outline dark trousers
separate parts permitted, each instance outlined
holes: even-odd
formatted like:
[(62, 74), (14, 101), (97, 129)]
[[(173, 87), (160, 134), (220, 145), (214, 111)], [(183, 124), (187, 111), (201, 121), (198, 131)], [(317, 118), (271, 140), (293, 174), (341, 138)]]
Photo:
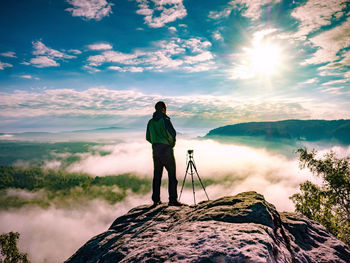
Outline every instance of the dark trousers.
[(175, 160), (172, 147), (166, 144), (152, 144), (153, 152), (154, 173), (153, 182), (152, 186), (153, 190), (152, 198), (153, 202), (160, 202), (160, 189), (163, 170), (164, 166), (168, 173), (168, 182), (169, 202), (173, 202), (177, 201), (177, 186), (178, 182), (176, 178), (176, 167)]

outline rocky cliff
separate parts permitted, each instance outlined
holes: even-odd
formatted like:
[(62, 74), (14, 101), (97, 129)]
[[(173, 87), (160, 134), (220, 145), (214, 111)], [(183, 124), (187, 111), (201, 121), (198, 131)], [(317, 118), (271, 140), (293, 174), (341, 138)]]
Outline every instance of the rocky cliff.
[(247, 192), (232, 196), (225, 197), (212, 201), (203, 202), (196, 206), (168, 207), (166, 203), (153, 208), (146, 206), (136, 207), (123, 216), (117, 218), (107, 231), (91, 239), (70, 258), (66, 262), (70, 263), (81, 262), (217, 262), (249, 262), (254, 263), (265, 262), (313, 262), (317, 263), (326, 262), (350, 262), (350, 250), (346, 245), (334, 237), (321, 225), (302, 216), (292, 213), (278, 213), (273, 205), (265, 201), (263, 196), (254, 192)]

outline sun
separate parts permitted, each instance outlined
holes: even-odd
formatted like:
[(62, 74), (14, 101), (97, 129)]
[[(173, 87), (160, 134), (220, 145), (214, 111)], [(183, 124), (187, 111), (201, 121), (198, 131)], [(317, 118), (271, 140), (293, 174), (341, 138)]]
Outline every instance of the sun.
[(268, 42), (263, 43), (258, 41), (253, 47), (246, 50), (251, 70), (257, 75), (262, 75), (269, 76), (273, 75), (277, 73), (281, 62), (281, 52), (280, 48), (276, 45), (272, 44)]
[(232, 54), (232, 67), (228, 71), (231, 79), (251, 79), (256, 78), (264, 80), (270, 80), (282, 75), (288, 68), (288, 57), (286, 54), (288, 44), (283, 42), (275, 29), (268, 29), (256, 32), (254, 32), (250, 45), (237, 50), (237, 52)]
[(272, 45), (268, 43), (266, 44), (260, 44), (252, 49), (249, 53), (252, 68), (256, 73), (266, 75), (272, 75), (277, 72), (280, 61), (280, 50), (276, 45)]

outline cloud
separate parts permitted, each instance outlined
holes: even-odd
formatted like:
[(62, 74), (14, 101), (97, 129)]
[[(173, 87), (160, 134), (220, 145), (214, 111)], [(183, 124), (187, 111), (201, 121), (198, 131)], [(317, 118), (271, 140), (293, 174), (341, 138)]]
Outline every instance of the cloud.
[(212, 35), (215, 40), (223, 40), (223, 36), (222, 35), (219, 31), (215, 31), (215, 33), (214, 31)]
[(98, 200), (94, 200), (84, 207), (75, 207), (75, 209), (63, 209), (52, 207), (45, 209), (34, 207), (26, 207), (19, 209), (15, 209), (8, 211), (0, 211), (0, 233), (15, 231), (21, 234), (18, 245), (20, 250), (29, 254), (29, 258), (30, 262), (43, 263), (47, 262), (54, 263), (62, 262), (66, 260), (80, 247), (92, 237), (107, 230), (108, 228), (116, 218), (124, 214), (134, 207), (145, 203), (145, 200), (150, 200), (150, 196), (141, 196), (130, 194), (125, 200), (114, 205), (110, 205), (105, 202)]
[(112, 45), (111, 45), (108, 43), (98, 43), (94, 44), (88, 45), (88, 48), (91, 50), (108, 50), (113, 49)]
[(311, 84), (316, 82), (319, 80), (316, 78), (313, 78), (309, 79), (303, 82), (303, 84)]
[(45, 55), (54, 58), (61, 58), (70, 59), (75, 58), (75, 56), (69, 55), (59, 51), (48, 47), (43, 43), (40, 41), (34, 41), (32, 42), (33, 48), (33, 55)]
[(25, 79), (31, 79), (34, 78), (30, 75), (21, 75), (18, 77)]
[(138, 127), (144, 124), (153, 111), (155, 101), (163, 100), (167, 102), (170, 116), (174, 118), (179, 126), (184, 126), (212, 127), (247, 121), (270, 121), (287, 119), (334, 118), (350, 118), (347, 107), (341, 107), (339, 103), (319, 103), (303, 97), (286, 99), (276, 98), (251, 98), (251, 99), (226, 96), (219, 96), (195, 94), (191, 96), (162, 96), (155, 94), (148, 94), (131, 90), (112, 90), (101, 87), (78, 91), (71, 89), (49, 89), (38, 92), (18, 91), (12, 93), (0, 92), (1, 110), (0, 117), (23, 123), (30, 119), (31, 123), (44, 122), (40, 125), (49, 125), (53, 122), (56, 126), (63, 121), (67, 124), (71, 119), (76, 123), (86, 123), (86, 119), (99, 120), (99, 126), (112, 121), (116, 125), (123, 127), (134, 125)]
[(209, 18), (214, 19), (221, 19), (230, 16), (233, 11), (236, 10), (240, 11), (242, 16), (248, 17), (252, 20), (257, 20), (259, 19), (261, 15), (263, 10), (262, 7), (268, 5), (274, 4), (280, 2), (280, 0), (233, 0), (228, 3), (228, 6), (221, 11), (210, 11), (209, 14)]
[(175, 20), (184, 18), (187, 14), (186, 8), (183, 4), (183, 0), (136, 0), (139, 8), (136, 12), (137, 14), (145, 16), (144, 20), (147, 25), (154, 28), (159, 28), (165, 26), (165, 24), (175, 21)]
[(322, 82), (322, 86), (328, 86), (336, 84), (342, 84), (346, 83), (350, 81), (349, 79), (337, 79), (339, 80), (334, 80), (323, 83)]
[(89, 20), (93, 19), (98, 21), (112, 13), (112, 8), (113, 4), (105, 0), (67, 0), (68, 3), (74, 7), (71, 8), (67, 8), (66, 11), (71, 12), (73, 17), (74, 16), (81, 17), (84, 19)]
[(108, 67), (108, 68), (115, 71), (124, 72), (143, 72), (144, 69), (141, 67), (123, 67), (123, 68), (116, 66), (112, 66)]
[[(253, 190), (261, 193), (280, 210), (292, 211), (294, 207), (288, 197), (298, 191), (299, 184), (307, 180), (318, 181), (309, 170), (300, 170), (296, 156), (288, 158), (282, 154), (270, 152), (264, 149), (259, 149), (235, 144), (234, 142), (222, 144), (212, 140), (185, 139), (180, 134), (174, 151), (177, 165), (178, 179), (182, 179), (186, 168), (186, 153), (188, 149), (194, 149), (194, 156), (199, 173), (202, 179), (212, 179), (220, 184), (207, 187), (207, 192), (212, 200), (227, 195), (232, 195), (240, 192)], [(141, 176), (152, 177), (153, 171), (152, 152), (150, 144), (144, 140), (144, 133), (134, 133), (131, 139), (126, 137), (123, 142), (116, 144), (107, 144), (93, 149), (111, 153), (103, 156), (98, 154), (88, 153), (81, 155), (81, 159), (68, 167), (68, 171), (88, 173), (93, 176), (101, 176), (131, 173)], [(185, 189), (185, 195), (182, 200), (187, 203), (192, 203), (192, 189)], [(167, 196), (166, 190), (162, 190), (163, 201)], [(205, 201), (204, 194), (198, 198)], [(349, 150), (342, 146), (341, 151)], [(292, 155), (292, 147), (288, 150)], [(197, 194), (202, 192), (196, 190)]]
[(304, 61), (304, 64), (319, 64), (324, 63), (333, 62), (339, 59), (344, 56), (344, 60), (340, 64), (332, 65), (333, 64), (328, 65), (328, 68), (350, 65), (350, 54), (347, 52), (342, 55), (339, 54), (340, 51), (350, 46), (350, 18), (349, 18), (340, 25), (329, 30), (321, 33), (309, 39), (312, 44), (319, 49), (313, 55)]
[(30, 62), (23, 62), (22, 64), (28, 65), (32, 65), (39, 68), (50, 67), (56, 67), (61, 65), (55, 59), (60, 60), (76, 58), (76, 56), (69, 55), (54, 49), (48, 47), (43, 43), (40, 41), (33, 41), (32, 43), (33, 47), (33, 51), (32, 54), (37, 56), (30, 60)]
[(49, 57), (45, 56), (38, 56), (34, 58), (32, 58), (29, 63), (35, 67), (41, 68), (48, 67), (55, 67), (60, 66), (60, 64), (56, 62), (56, 61)]
[(14, 58), (16, 58), (15, 52), (10, 51), (8, 52), (0, 53), (0, 56)]
[(291, 16), (299, 20), (300, 24), (297, 32), (294, 36), (303, 38), (313, 32), (319, 29), (323, 26), (331, 25), (332, 21), (336, 20), (345, 14), (345, 8), (347, 4), (348, 0), (329, 0), (325, 1), (321, 0), (310, 0), (293, 10)]
[(83, 53), (79, 50), (75, 49), (71, 49), (67, 51), (71, 53), (72, 53), (77, 55)]
[(340, 95), (349, 94), (350, 92), (350, 91), (344, 92), (343, 91), (344, 87), (333, 87), (331, 88), (321, 89), (321, 92), (324, 92), (336, 95)]
[(175, 32), (177, 31), (176, 27), (170, 26), (172, 27), (167, 28), (170, 30), (168, 31)]
[[(186, 153), (188, 149), (194, 149), (194, 157), (199, 174), (202, 179), (212, 179), (220, 184), (208, 185), (206, 189), (211, 201), (224, 196), (252, 190), (263, 194), (267, 201), (275, 205), (278, 211), (294, 211), (294, 205), (288, 197), (298, 191), (299, 184), (307, 180), (319, 184), (320, 180), (306, 169), (300, 171), (296, 156), (288, 158), (283, 155), (265, 150), (229, 143), (221, 143), (211, 140), (186, 139), (180, 136), (175, 149), (175, 154), (177, 165), (177, 180), (183, 180), (186, 164)], [(73, 209), (67, 209), (51, 206), (46, 209), (30, 206), (0, 212), (0, 232), (16, 231), (21, 233), (19, 247), (21, 251), (29, 253), (29, 259), (33, 262), (41, 263), (48, 262), (63, 262), (92, 237), (106, 231), (115, 219), (124, 214), (130, 209), (140, 205), (151, 204), (151, 192), (143, 195), (128, 194), (125, 200), (114, 205), (110, 205), (100, 200), (94, 200), (84, 205), (78, 204), (73, 204)], [(94, 146), (94, 150), (83, 155), (80, 161), (73, 163), (70, 169), (78, 171), (84, 171), (94, 176), (134, 172), (138, 175), (145, 175), (151, 178), (153, 169), (151, 145), (144, 138), (144, 133), (133, 133), (119, 136), (124, 141), (120, 143), (107, 143), (111, 138), (104, 138), (105, 145)], [(182, 203), (193, 204), (192, 188), (185, 188), (181, 198)], [(34, 193), (19, 190), (9, 190), (10, 194), (21, 196), (22, 198), (31, 197)], [(337, 153), (347, 156), (350, 152), (350, 147), (338, 147), (331, 148)], [(196, 201), (207, 200), (199, 187), (196, 191)], [(161, 200), (165, 202), (168, 198), (167, 190), (164, 184), (161, 190)], [(111, 153), (103, 156), (96, 154), (96, 149)], [(320, 153), (330, 151), (326, 147)], [(319, 148), (314, 145), (310, 145), (310, 148)], [(178, 185), (178, 192), (182, 186)], [(166, 178), (166, 171), (163, 176)], [(190, 182), (188, 177), (186, 182)]]
[(13, 65), (8, 63), (2, 62), (0, 60), (0, 70), (3, 70), (8, 67), (13, 67)]
[(98, 55), (94, 55), (87, 58), (90, 67), (97, 67), (105, 63), (113, 63), (118, 65), (109, 66), (109, 69), (116, 70), (123, 72), (130, 71), (134, 72), (144, 70), (154, 71), (177, 70), (184, 70), (188, 72), (195, 72), (206, 71), (217, 68), (214, 62), (214, 55), (208, 50), (212, 47), (210, 42), (201, 38), (192, 38), (188, 39), (172, 38), (170, 40), (166, 40), (155, 42), (152, 47), (145, 49), (139, 49), (131, 53), (124, 53), (112, 50), (105, 51)]

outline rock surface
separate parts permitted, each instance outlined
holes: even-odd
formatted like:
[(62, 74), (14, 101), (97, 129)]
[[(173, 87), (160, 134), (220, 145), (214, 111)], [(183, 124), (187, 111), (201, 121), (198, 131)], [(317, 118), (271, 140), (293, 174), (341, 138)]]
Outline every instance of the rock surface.
[(321, 225), (302, 216), (292, 213), (278, 213), (273, 205), (265, 201), (263, 196), (254, 192), (246, 192), (233, 196), (224, 197), (213, 201), (205, 201), (194, 207), (187, 206), (179, 207), (173, 207), (162, 204), (154, 208), (147, 206), (136, 207), (123, 216), (117, 218), (107, 231), (93, 238), (84, 245), (70, 258), (66, 262), (72, 263), (79, 262), (200, 262), (215, 262), (219, 263), (230, 262), (238, 263), (243, 262), (259, 263), (264, 262), (312, 262), (317, 263), (328, 262), (341, 263), (350, 262), (350, 250), (345, 244), (334, 237)]

